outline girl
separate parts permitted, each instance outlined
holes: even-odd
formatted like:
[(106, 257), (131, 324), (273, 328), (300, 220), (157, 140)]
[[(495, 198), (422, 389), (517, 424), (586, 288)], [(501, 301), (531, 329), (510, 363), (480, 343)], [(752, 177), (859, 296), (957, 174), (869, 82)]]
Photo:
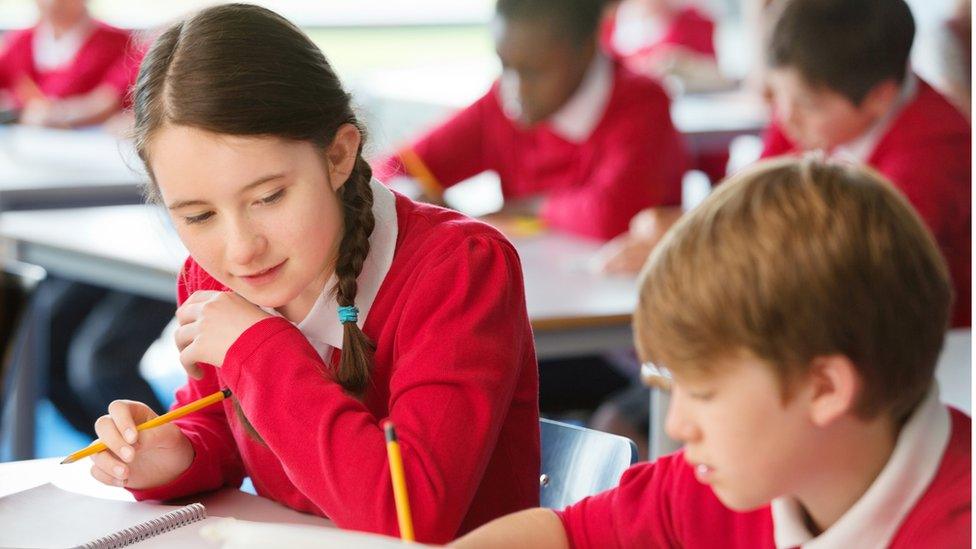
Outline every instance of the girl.
[(138, 149), (152, 179), (152, 194), (164, 204), (190, 254), (179, 281), (176, 342), (191, 380), (177, 392), (177, 406), (227, 387), (235, 398), (164, 427), (136, 433), (135, 425), (157, 415), (141, 402), (115, 401), (95, 428), (110, 450), (95, 457), (91, 474), (104, 483), (127, 486), (138, 499), (167, 499), (239, 483), (248, 474), (258, 493), (302, 511), (328, 516), (340, 527), (397, 535), (396, 517), (381, 422), (389, 418), (397, 425), (418, 540), (442, 543), (492, 518), (538, 502), (539, 446), (536, 366), (519, 262), (514, 248), (491, 228), (444, 209), (414, 203), (376, 183), (362, 155), (362, 132), (338, 79), (318, 48), (296, 27), (267, 9), (248, 5), (225, 5), (207, 9), (164, 32), (144, 59), (134, 94)]

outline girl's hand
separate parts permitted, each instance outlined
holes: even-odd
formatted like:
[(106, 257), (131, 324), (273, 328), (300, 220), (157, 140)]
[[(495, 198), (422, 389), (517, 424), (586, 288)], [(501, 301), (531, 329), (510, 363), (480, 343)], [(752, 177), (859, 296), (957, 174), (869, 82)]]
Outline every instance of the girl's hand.
[(181, 363), (189, 375), (195, 379), (202, 378), (202, 372), (197, 363), (205, 363), (220, 367), (230, 346), (249, 328), (258, 322), (272, 316), (233, 292), (196, 291), (176, 310), (176, 318), (180, 325), (175, 334), (176, 343), (179, 350)]
[(126, 400), (116, 400), (109, 405), (108, 414), (101, 417), (95, 422), (95, 431), (101, 441), (105, 443), (108, 449), (93, 456), (91, 473), (94, 478), (105, 484), (140, 489), (150, 488), (163, 485), (173, 481), (189, 468), (194, 458), (194, 451), (189, 440), (176, 425), (171, 423), (142, 431), (136, 431), (136, 425), (158, 416), (144, 403)]

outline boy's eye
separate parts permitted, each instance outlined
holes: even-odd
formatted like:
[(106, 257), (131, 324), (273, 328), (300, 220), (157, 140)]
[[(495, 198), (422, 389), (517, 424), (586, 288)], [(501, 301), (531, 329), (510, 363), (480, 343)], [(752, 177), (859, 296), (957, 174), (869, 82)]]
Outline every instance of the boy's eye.
[(191, 224), (201, 223), (207, 220), (213, 216), (213, 212), (208, 211), (194, 216), (184, 216), (184, 220), (186, 224), (190, 225)]
[(276, 202), (282, 198), (284, 194), (285, 190), (281, 189), (261, 199), (260, 198), (260, 202), (266, 204), (271, 204)]

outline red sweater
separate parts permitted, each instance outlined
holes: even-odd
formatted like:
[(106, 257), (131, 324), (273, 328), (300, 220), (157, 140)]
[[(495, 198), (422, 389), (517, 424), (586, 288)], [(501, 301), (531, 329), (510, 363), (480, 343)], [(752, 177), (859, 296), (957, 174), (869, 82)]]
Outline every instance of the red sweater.
[[(768, 506), (749, 512), (741, 513), (727, 509), (708, 486), (697, 481), (692, 468), (679, 452), (659, 459), (655, 462), (635, 465), (625, 472), (618, 487), (593, 497), (587, 498), (559, 513), (572, 548), (653, 547), (774, 549), (772, 514)], [(951, 436), (936, 475), (918, 502), (903, 521), (890, 546), (895, 549), (944, 548), (970, 547), (971, 530), (971, 419), (957, 410), (951, 410)]]
[(685, 7), (677, 13), (657, 40), (633, 53), (623, 56), (614, 49), (612, 39), (616, 24), (616, 17), (607, 17), (601, 27), (601, 45), (607, 51), (625, 58), (642, 57), (655, 54), (663, 50), (677, 46), (687, 48), (697, 53), (715, 58), (716, 54), (714, 46), (714, 23), (712, 19), (694, 7)]
[[(191, 467), (171, 484), (147, 490), (132, 490), (137, 499), (167, 499), (226, 486), (239, 486), (243, 476), (249, 474), (258, 493), (301, 511), (327, 516), (343, 528), (399, 535), (381, 421), (389, 418), (395, 423), (403, 460), (417, 540), (444, 543), (498, 516), (538, 505), (540, 454), (537, 369), (532, 335), (526, 311), (520, 263), (514, 248), (494, 229), (450, 211), (415, 203), (397, 194), (398, 238), (394, 259), (362, 328), (376, 345), (371, 384), (362, 400), (350, 396), (322, 372), (329, 369), (299, 330), (280, 316), (253, 325), (231, 346), (220, 369), (204, 365), (205, 378), (191, 381), (177, 392), (176, 407), (225, 387), (232, 389), (246, 415), (268, 446), (258, 443), (245, 432), (229, 400), (177, 421), (197, 452)], [(191, 260), (187, 260), (178, 290), (181, 304), (195, 290), (226, 289)]]
[[(955, 300), (952, 327), (971, 326), (971, 125), (958, 110), (928, 84), (919, 79), (916, 97), (904, 107), (878, 142), (866, 162), (889, 178), (906, 196), (932, 231), (947, 261), (955, 289)], [(766, 132), (763, 158), (797, 152), (797, 147), (788, 139), (779, 126), (774, 123)]]
[[(506, 116), (501, 108), (497, 84), (483, 97), (408, 147), (421, 160), (440, 187), (445, 188), (489, 169), (499, 174), (503, 193), (507, 199), (541, 194), (545, 196), (541, 216), (550, 227), (593, 238), (608, 239), (626, 231), (631, 217), (646, 207), (680, 205), (681, 180), (688, 163), (682, 139), (673, 126), (669, 112), (670, 100), (658, 84), (615, 64), (613, 87), (605, 112), (590, 136), (583, 143), (573, 143), (558, 135), (544, 122), (529, 128), (520, 127)], [(401, 152), (377, 165), (377, 177), (382, 180), (407, 173)], [(424, 174), (410, 173), (421, 178)]]
[[(46, 97), (60, 99), (87, 93), (104, 84), (114, 87), (127, 107), (129, 101), (128, 93), (137, 75), (142, 53), (129, 32), (96, 21), (95, 27), (72, 61), (64, 67), (53, 71), (41, 71), (34, 65), (33, 38), (36, 28), (10, 32), (0, 50), (0, 89), (14, 90), (25, 79), (32, 81)], [(14, 94), (14, 99), (20, 107), (24, 99)]]

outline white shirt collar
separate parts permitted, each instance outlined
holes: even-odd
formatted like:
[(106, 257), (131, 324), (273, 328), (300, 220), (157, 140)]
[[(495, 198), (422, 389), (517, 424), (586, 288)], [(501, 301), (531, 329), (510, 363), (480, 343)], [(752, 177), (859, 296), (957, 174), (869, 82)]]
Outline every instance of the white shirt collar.
[(554, 132), (569, 141), (579, 143), (587, 140), (604, 115), (613, 87), (613, 65), (607, 57), (597, 51), (579, 87), (571, 97), (548, 121)]
[[(375, 227), (369, 239), (370, 249), (357, 282), (358, 287), (355, 303), (359, 310), (358, 326), (362, 328), (381, 285), (392, 264), (398, 235), (398, 226), (395, 197), (391, 191), (375, 179), (370, 182), (373, 193), (373, 205), (372, 210), (375, 221)], [(296, 325), (313, 346), (322, 359), (326, 361), (333, 348), (342, 349), (343, 330), (337, 315), (337, 304), (333, 290), (337, 280), (334, 274), (326, 284), (322, 292), (305, 318)], [(281, 316), (275, 309), (261, 307), (267, 312), (276, 316)]]
[(55, 36), (53, 28), (47, 24), (39, 24), (34, 31), (32, 42), (33, 57), (34, 65), (39, 71), (48, 72), (62, 68), (72, 62), (95, 27), (94, 23), (88, 16), (59, 37)]
[(917, 78), (908, 70), (900, 91), (899, 96), (895, 103), (884, 116), (879, 119), (868, 131), (852, 141), (837, 147), (831, 155), (839, 158), (843, 158), (865, 164), (878, 143), (902, 109), (913, 100), (918, 88)]
[[(610, 60), (597, 51), (578, 88), (565, 104), (546, 121), (555, 133), (570, 142), (581, 143), (589, 137), (604, 115), (613, 87), (613, 66)], [(518, 98), (518, 78), (515, 73), (507, 71), (502, 74), (499, 84), (499, 98), (503, 111), (510, 120), (518, 119), (522, 113)]]
[(807, 530), (799, 503), (793, 498), (786, 497), (773, 500), (771, 506), (776, 549), (799, 547), (805, 549), (821, 549), (843, 547), (886, 547), (896, 534), (902, 522), (923, 494), (935, 476), (950, 437), (951, 422), (948, 410), (939, 400), (937, 385), (933, 382), (932, 388), (901, 430), (894, 451), (882, 471), (864, 494), (836, 523), (816, 537)]

